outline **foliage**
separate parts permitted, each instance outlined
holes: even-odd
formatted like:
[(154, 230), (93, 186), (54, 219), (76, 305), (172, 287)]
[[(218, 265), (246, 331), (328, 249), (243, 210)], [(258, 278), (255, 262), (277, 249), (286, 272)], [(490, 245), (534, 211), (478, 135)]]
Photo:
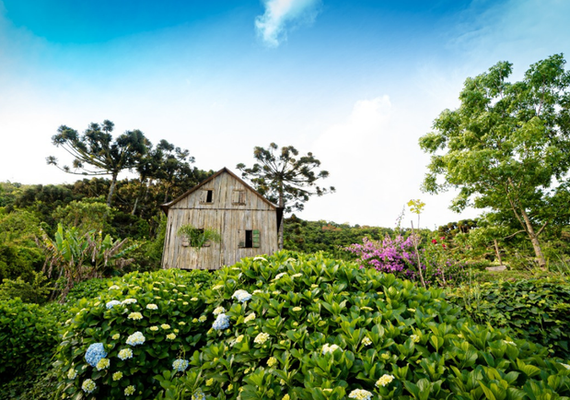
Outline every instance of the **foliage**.
[(101, 125), (92, 122), (82, 136), (78, 135), (77, 131), (64, 125), (60, 126), (57, 134), (52, 137), (52, 141), (55, 146), (61, 147), (74, 157), (73, 164), (73, 170), (68, 166), (59, 167), (57, 159), (52, 156), (47, 158), (48, 164), (54, 165), (66, 172), (84, 175), (111, 175), (112, 179), (107, 198), (107, 205), (111, 206), (118, 174), (124, 170), (134, 168), (140, 159), (147, 153), (150, 143), (140, 130), (127, 131), (114, 140), (111, 134), (115, 125), (110, 121), (106, 120)]
[(103, 292), (107, 291), (109, 286), (111, 286), (114, 278), (95, 278), (76, 283), (69, 291), (66, 297), (66, 304), (72, 304), (82, 299), (94, 299), (98, 297)]
[(463, 313), (479, 323), (489, 324), (495, 327), (509, 328), (510, 332), (518, 337), (546, 346), (553, 355), (565, 359), (570, 359), (570, 281), (567, 279), (551, 278), (537, 279), (519, 279), (512, 281), (494, 281), (450, 291), (449, 299), (462, 308)]
[[(204, 294), (210, 286), (211, 275), (203, 270), (187, 271), (174, 269), (147, 273), (133, 273), (106, 282), (107, 288), (101, 292), (97, 298), (83, 298), (70, 308), (70, 312), (76, 316), (65, 325), (63, 340), (56, 353), (57, 367), (60, 383), (58, 398), (86, 395), (81, 388), (85, 380), (92, 379), (98, 387), (90, 398), (125, 398), (124, 390), (132, 384), (136, 389), (135, 399), (153, 398), (161, 388), (152, 377), (172, 368), (173, 361), (203, 345), (206, 333), (210, 326), (196, 319), (208, 309), (212, 311), (212, 306), (205, 301)], [(92, 343), (103, 343), (110, 365), (100, 371), (86, 363), (85, 354)], [(128, 337), (140, 331), (145, 338), (144, 345), (127, 345)], [(120, 352), (125, 349), (132, 350), (132, 357), (128, 357), (128, 352)]]
[(0, 215), (0, 280), (7, 279), (16, 279), (20, 277), (25, 281), (31, 281), (34, 277), (33, 272), (40, 270), (44, 260), (42, 253), (35, 243), (34, 238), (40, 231), (40, 221), (34, 214), (26, 211), (17, 210), (4, 215)]
[(74, 284), (93, 278), (98, 278), (111, 275), (133, 261), (125, 257), (134, 249), (136, 245), (127, 246), (127, 239), (115, 240), (109, 235), (103, 236), (101, 232), (88, 232), (83, 234), (74, 227), (66, 229), (60, 224), (53, 240), (44, 234), (40, 243), (46, 255), (46, 264), (44, 268), (48, 277), (56, 277), (63, 280), (63, 284), (56, 288), (61, 291), (61, 300), (65, 297)]
[(88, 198), (80, 201), (74, 200), (64, 206), (57, 207), (53, 213), (53, 218), (61, 224), (70, 227), (76, 227), (80, 232), (99, 231), (111, 233), (111, 229), (110, 222), (113, 218), (113, 209), (104, 203), (104, 199), (100, 198)]
[(189, 189), (208, 177), (209, 174), (202, 174), (205, 172), (189, 165), (195, 162), (195, 158), (189, 155), (189, 150), (178, 147), (165, 140), (162, 140), (142, 158), (137, 168), (140, 175), (140, 182), (144, 183), (154, 180), (159, 181), (163, 189), (164, 195), (162, 202), (167, 203), (171, 198), (172, 192), (175, 187), (185, 187)]
[(186, 238), (190, 247), (200, 250), (203, 246), (209, 242), (220, 243), (221, 241), (221, 236), (216, 230), (208, 228), (200, 229), (193, 226), (189, 224), (187, 224), (180, 227), (178, 231), (178, 235)]
[(58, 323), (58, 315), (51, 312), (51, 308), (45, 308), (35, 304), (25, 303), (19, 298), (0, 301), (0, 383), (5, 384), (15, 377), (44, 371), (47, 367), (59, 340), (57, 327)]
[(131, 255), (134, 261), (127, 269), (144, 272), (147, 271), (154, 271), (161, 268), (162, 255), (163, 251), (166, 232), (166, 225), (167, 219), (164, 214), (159, 214), (159, 216), (152, 221), (158, 225), (155, 239), (150, 240), (146, 239), (137, 241), (139, 247), (132, 252)]
[(47, 278), (44, 274), (32, 271), (34, 278), (29, 283), (20, 277), (15, 280), (3, 279), (3, 282), (0, 286), (0, 300), (4, 300), (18, 297), (23, 301), (27, 303), (33, 303), (42, 304), (46, 302), (53, 288), (52, 287), (50, 282), (46, 282)]
[[(164, 388), (163, 398), (174, 398), (179, 394), (188, 399), (203, 392), (207, 398), (230, 399), (264, 399), (268, 398), (313, 399), (342, 399), (358, 390), (366, 390), (374, 399), (474, 399), (489, 398), (536, 399), (548, 394), (552, 399), (570, 395), (570, 370), (546, 356), (546, 350), (524, 340), (515, 340), (496, 328), (476, 325), (468, 319), (458, 319), (458, 310), (447, 303), (440, 289), (423, 290), (411, 283), (371, 269), (361, 269), (317, 255), (299, 255), (281, 252), (267, 258), (244, 259), (233, 267), (220, 270), (217, 284), (204, 294), (209, 306), (203, 314), (214, 327), (207, 333), (207, 344), (200, 350), (185, 355), (189, 363), (188, 373), (181, 376), (171, 369), (156, 377)], [(252, 298), (239, 301), (238, 290), (248, 291)], [(223, 306), (223, 317), (211, 315), (211, 310)], [(216, 330), (216, 321), (226, 320), (229, 327)]]
[(374, 240), (378, 240), (388, 235), (392, 235), (394, 230), (387, 228), (344, 224), (340, 224), (330, 221), (308, 221), (300, 219), (293, 214), (290, 218), (285, 218), (283, 222), (284, 226), (284, 248), (288, 250), (298, 251), (306, 253), (311, 253), (319, 251), (323, 251), (330, 255), (332, 258), (350, 260), (356, 258), (352, 254), (345, 251), (343, 249), (353, 243), (361, 242), (364, 237)]
[[(540, 234), (550, 225), (565, 225), (570, 216), (567, 206), (570, 194), (566, 175), (570, 168), (570, 154), (566, 150), (570, 145), (570, 73), (564, 70), (565, 61), (562, 55), (554, 55), (531, 66), (521, 81), (513, 83), (505, 82), (512, 71), (512, 63), (500, 62), (481, 75), (467, 79), (460, 95), (461, 105), (456, 111), (445, 110), (434, 122), (434, 131), (420, 138), (420, 147), (432, 155), (423, 188), (429, 192), (437, 193), (451, 186), (461, 190), (451, 205), (454, 210), (461, 210), (469, 206), (491, 210), (496, 224), (508, 227), (513, 232), (519, 230), (526, 233), (533, 247), (538, 264), (543, 267), (546, 263), (539, 239)], [(443, 178), (443, 182), (438, 182), (438, 177)]]

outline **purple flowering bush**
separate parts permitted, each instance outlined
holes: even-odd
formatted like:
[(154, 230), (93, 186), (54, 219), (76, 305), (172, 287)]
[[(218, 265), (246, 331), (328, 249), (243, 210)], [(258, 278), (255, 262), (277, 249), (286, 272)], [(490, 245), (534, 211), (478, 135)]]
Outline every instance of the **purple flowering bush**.
[(364, 237), (362, 244), (352, 244), (345, 249), (357, 255), (360, 259), (360, 264), (361, 268), (370, 267), (382, 272), (392, 273), (399, 277), (411, 279), (415, 276), (417, 269), (417, 256), (414, 247), (412, 236), (405, 238), (399, 234), (393, 239), (387, 235), (383, 240), (374, 241)]
[[(400, 279), (419, 280), (418, 265), (418, 255), (414, 246), (414, 236), (405, 237), (398, 234), (394, 239), (388, 236), (379, 241), (363, 238), (362, 244), (353, 244), (344, 249), (358, 256), (361, 268), (373, 268), (380, 272), (391, 273)], [(452, 283), (460, 283), (468, 276), (464, 264), (453, 259), (449, 253), (442, 237), (440, 243), (435, 239), (418, 250), (420, 263), (426, 284), (433, 286), (445, 286)]]

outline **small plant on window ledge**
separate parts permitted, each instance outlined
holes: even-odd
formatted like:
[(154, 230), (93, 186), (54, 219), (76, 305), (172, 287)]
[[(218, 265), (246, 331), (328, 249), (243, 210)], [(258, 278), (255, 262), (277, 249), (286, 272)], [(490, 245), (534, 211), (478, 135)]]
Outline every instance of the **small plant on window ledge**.
[(198, 250), (203, 247), (209, 245), (209, 243), (213, 242), (217, 243), (221, 242), (221, 235), (217, 231), (208, 228), (202, 229), (197, 228), (189, 224), (181, 226), (177, 234), (183, 238), (183, 246), (186, 245), (190, 247), (195, 248)]

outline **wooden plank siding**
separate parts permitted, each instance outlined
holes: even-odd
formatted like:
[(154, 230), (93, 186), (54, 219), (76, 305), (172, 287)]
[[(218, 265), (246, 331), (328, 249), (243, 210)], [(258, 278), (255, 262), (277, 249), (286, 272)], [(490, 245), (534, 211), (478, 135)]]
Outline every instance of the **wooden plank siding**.
[[(246, 257), (251, 257), (261, 254), (271, 254), (278, 250), (276, 207), (262, 197), (244, 182), (228, 171), (225, 168), (184, 196), (168, 204), (168, 218), (162, 265), (165, 268), (198, 269), (218, 269), (225, 265), (231, 265)], [(221, 243), (212, 243), (208, 246), (198, 249), (183, 245), (183, 239), (176, 234), (182, 225), (190, 224), (199, 229), (209, 228), (217, 231), (222, 236)], [(255, 238), (257, 247), (243, 247), (248, 231), (259, 231), (259, 236)], [(208, 202), (208, 193), (211, 189), (211, 202)]]

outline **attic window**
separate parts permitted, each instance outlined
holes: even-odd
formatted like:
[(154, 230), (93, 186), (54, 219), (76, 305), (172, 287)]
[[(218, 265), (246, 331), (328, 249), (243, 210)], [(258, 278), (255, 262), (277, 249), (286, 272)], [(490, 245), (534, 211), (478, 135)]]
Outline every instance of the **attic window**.
[(243, 190), (234, 190), (233, 193), (233, 198), (232, 200), (233, 204), (245, 205), (245, 191)]
[(201, 203), (207, 203), (212, 204), (213, 202), (213, 190), (211, 189), (204, 189), (202, 192), (202, 196)]
[(242, 238), (244, 239), (239, 242), (239, 247), (242, 248), (259, 248), (260, 246), (260, 231), (258, 230), (246, 230), (241, 232), (245, 232), (245, 236)]

